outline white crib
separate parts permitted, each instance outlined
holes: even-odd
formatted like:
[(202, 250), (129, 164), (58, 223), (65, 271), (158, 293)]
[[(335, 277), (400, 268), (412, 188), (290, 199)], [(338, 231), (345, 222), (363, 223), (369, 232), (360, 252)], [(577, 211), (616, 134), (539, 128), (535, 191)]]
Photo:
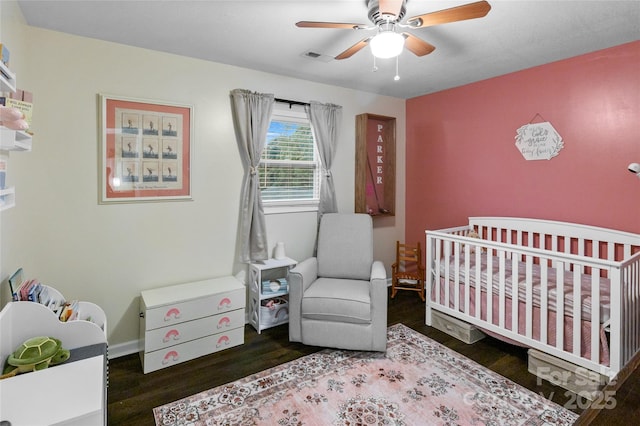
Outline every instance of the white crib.
[(640, 350), (640, 235), (592, 226), (536, 219), (501, 217), (470, 217), (468, 225), (434, 231), (426, 231), (426, 251), (427, 285), (426, 324), (432, 326), (432, 311), (438, 311), (474, 325), (495, 336), (531, 348), (613, 379)]

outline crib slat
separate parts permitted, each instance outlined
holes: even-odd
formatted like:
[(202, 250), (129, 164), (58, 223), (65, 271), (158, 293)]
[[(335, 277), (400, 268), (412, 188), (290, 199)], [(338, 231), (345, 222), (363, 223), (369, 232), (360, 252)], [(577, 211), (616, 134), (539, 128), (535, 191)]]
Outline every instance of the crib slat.
[(486, 299), (487, 313), (487, 321), (492, 324), (493, 324), (493, 267), (493, 256), (491, 256), (491, 251), (489, 250), (486, 257), (487, 261), (486, 270), (486, 293), (487, 301)]
[[(636, 263), (629, 265), (624, 272), (628, 278), (626, 281), (629, 287), (627, 291), (631, 296), (633, 300), (640, 300), (640, 262), (636, 262)], [(631, 343), (634, 353), (636, 349), (640, 348), (640, 309), (637, 304), (631, 304), (630, 315), (633, 320), (633, 327), (631, 330), (632, 341)]]
[[(465, 278), (464, 285), (464, 312), (470, 316), (470, 273), (471, 273), (470, 269), (471, 247), (469, 243), (464, 246), (464, 274)], [(479, 250), (477, 246), (475, 250)]]
[[(615, 244), (612, 242), (608, 242), (607, 245), (607, 259), (613, 261), (615, 258)], [(625, 254), (625, 258), (627, 258), (629, 256), (626, 252)]]
[(582, 313), (581, 304), (581, 275), (580, 268), (576, 268), (574, 263), (573, 278), (573, 343), (572, 352), (579, 357), (581, 353), (581, 338), (582, 334), (581, 325), (581, 317)]
[[(558, 250), (559, 238), (557, 234), (553, 234), (552, 236), (551, 234), (551, 246), (550, 250), (554, 252), (557, 252)], [(556, 263), (558, 263), (554, 260), (552, 260), (551, 263), (551, 267), (556, 267)]]
[(559, 261), (556, 278), (556, 343), (555, 345), (557, 349), (564, 350), (564, 300), (564, 274), (566, 266), (564, 261)]
[(433, 279), (435, 289), (434, 296), (436, 304), (440, 304), (440, 289), (442, 285), (440, 278), (442, 273), (440, 260), (443, 259), (442, 252), (442, 240), (436, 240), (435, 249), (435, 260), (434, 264), (435, 272), (435, 276)]
[[(640, 266), (639, 262), (634, 264), (629, 266), (628, 271), (629, 278), (627, 281), (633, 289), (634, 300), (640, 300)], [(631, 335), (634, 336), (634, 348), (640, 348), (640, 309), (637, 304), (634, 305), (632, 305), (632, 312), (631, 314), (634, 319), (635, 326)]]
[(518, 310), (519, 302), (519, 289), (517, 284), (519, 281), (518, 261), (517, 256), (513, 256), (511, 269), (512, 269), (511, 279), (511, 283), (512, 315), (512, 326), (511, 330), (514, 332), (519, 333), (519, 308)]
[[(506, 243), (510, 245), (512, 244), (512, 237), (513, 231), (510, 229), (506, 229)], [(506, 252), (506, 259), (511, 259), (513, 254), (511, 251), (507, 251), (509, 252)]]
[(475, 254), (475, 293), (475, 317), (481, 320), (482, 305), (481, 292), (482, 288), (481, 284), (481, 250), (477, 247)]
[(454, 283), (456, 283), (453, 288), (454, 298), (454, 303), (453, 301), (454, 308), (457, 312), (459, 309), (459, 285), (456, 284), (460, 282), (460, 244), (454, 241)]
[(440, 302), (447, 307), (449, 307), (449, 293), (451, 274), (450, 268), (451, 252), (451, 247), (452, 241), (446, 241), (444, 246), (446, 263), (445, 261), (445, 269), (444, 273), (445, 277), (444, 284), (444, 299)]
[(592, 268), (591, 283), (591, 339), (591, 360), (599, 364), (600, 357), (599, 348), (600, 339), (599, 341), (600, 314), (600, 269)]
[[(626, 311), (625, 306), (627, 303), (622, 296), (622, 292), (626, 290), (626, 286), (622, 288), (613, 284), (610, 288), (611, 303), (610, 308), (610, 368), (614, 371), (619, 371), (629, 358), (627, 353), (629, 345), (627, 340), (624, 336), (628, 336), (629, 331), (625, 323), (623, 327), (623, 315)], [(610, 269), (609, 272), (611, 282), (620, 282), (620, 275), (621, 271), (616, 269)]]
[(541, 300), (540, 305), (540, 309), (541, 313), (540, 318), (540, 341), (543, 343), (548, 344), (548, 287), (548, 267), (547, 262), (541, 262), (540, 277), (541, 282), (540, 297)]
[(532, 296), (533, 282), (533, 257), (527, 254), (526, 259), (526, 274), (525, 279), (526, 287), (526, 296), (525, 300), (526, 312), (526, 327), (525, 332), (527, 337), (532, 338), (533, 320), (533, 300)]
[[(585, 249), (586, 243), (584, 238), (578, 238), (578, 255), (582, 257), (583, 256), (585, 255)], [(583, 265), (575, 265), (574, 266), (575, 269), (577, 267), (580, 273), (584, 273), (584, 269)]]
[(503, 249), (498, 252), (499, 268), (499, 292), (498, 296), (499, 302), (499, 314), (498, 323), (500, 328), (505, 328), (505, 295), (506, 287), (505, 283), (506, 279), (505, 262), (505, 253)]

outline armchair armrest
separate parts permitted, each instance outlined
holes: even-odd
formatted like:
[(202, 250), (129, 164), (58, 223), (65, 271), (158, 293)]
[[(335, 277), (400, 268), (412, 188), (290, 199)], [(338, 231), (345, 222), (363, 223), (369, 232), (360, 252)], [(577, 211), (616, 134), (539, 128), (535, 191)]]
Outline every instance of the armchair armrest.
[(374, 261), (372, 265), (371, 274), (371, 284), (370, 288), (371, 294), (372, 320), (372, 326), (378, 332), (374, 332), (374, 339), (372, 348), (375, 350), (383, 350), (386, 346), (387, 309), (387, 299), (388, 289), (386, 275), (386, 269), (381, 261)]
[(318, 265), (317, 258), (311, 257), (299, 263), (288, 272), (289, 294), (289, 336), (291, 341), (301, 341), (301, 307), (303, 292), (318, 278)]
[[(301, 285), (301, 290), (303, 291), (313, 282), (318, 278), (318, 267), (317, 258), (311, 257), (299, 263), (293, 268), (289, 272), (290, 276), (290, 280), (294, 280)], [(290, 287), (293, 284), (290, 282)]]
[(386, 270), (383, 263), (380, 261), (374, 261), (372, 265), (371, 272), (371, 281), (375, 280), (380, 279), (384, 280), (386, 283)]

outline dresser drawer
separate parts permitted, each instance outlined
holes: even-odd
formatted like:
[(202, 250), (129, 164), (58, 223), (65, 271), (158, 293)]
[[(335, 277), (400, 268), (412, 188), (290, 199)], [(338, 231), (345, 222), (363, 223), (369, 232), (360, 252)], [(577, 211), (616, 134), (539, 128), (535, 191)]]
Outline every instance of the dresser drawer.
[(152, 308), (147, 306), (145, 314), (145, 324), (146, 330), (151, 330), (200, 318), (214, 314), (223, 313), (245, 307), (245, 288), (213, 294), (193, 300), (183, 301)]
[(144, 351), (149, 352), (172, 346), (214, 334), (241, 327), (244, 325), (244, 309), (236, 309), (236, 310), (202, 318), (184, 322), (161, 328), (147, 331), (144, 336)]
[(150, 372), (219, 351), (235, 346), (240, 345), (244, 342), (244, 327), (242, 327), (183, 343), (167, 348), (151, 352), (141, 352), (141, 356), (144, 373)]

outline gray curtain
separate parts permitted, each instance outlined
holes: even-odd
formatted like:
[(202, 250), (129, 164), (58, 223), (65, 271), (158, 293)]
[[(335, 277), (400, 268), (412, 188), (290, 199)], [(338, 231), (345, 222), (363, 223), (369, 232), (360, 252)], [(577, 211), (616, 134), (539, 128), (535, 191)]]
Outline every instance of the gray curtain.
[(240, 246), (239, 256), (241, 262), (246, 262), (269, 259), (268, 253), (266, 227), (259, 184), (258, 167), (270, 122), (274, 101), (274, 94), (262, 94), (240, 89), (234, 89), (230, 94), (234, 128), (241, 159), (245, 170), (241, 193), (240, 216)]
[(337, 205), (335, 195), (335, 188), (332, 176), (331, 168), (336, 149), (339, 128), (342, 115), (342, 107), (334, 104), (323, 104), (316, 102), (311, 102), (309, 106), (305, 106), (305, 110), (312, 126), (314, 138), (318, 148), (320, 160), (322, 165), (321, 182), (318, 211), (318, 219), (320, 219), (324, 213), (332, 213), (337, 212)]

